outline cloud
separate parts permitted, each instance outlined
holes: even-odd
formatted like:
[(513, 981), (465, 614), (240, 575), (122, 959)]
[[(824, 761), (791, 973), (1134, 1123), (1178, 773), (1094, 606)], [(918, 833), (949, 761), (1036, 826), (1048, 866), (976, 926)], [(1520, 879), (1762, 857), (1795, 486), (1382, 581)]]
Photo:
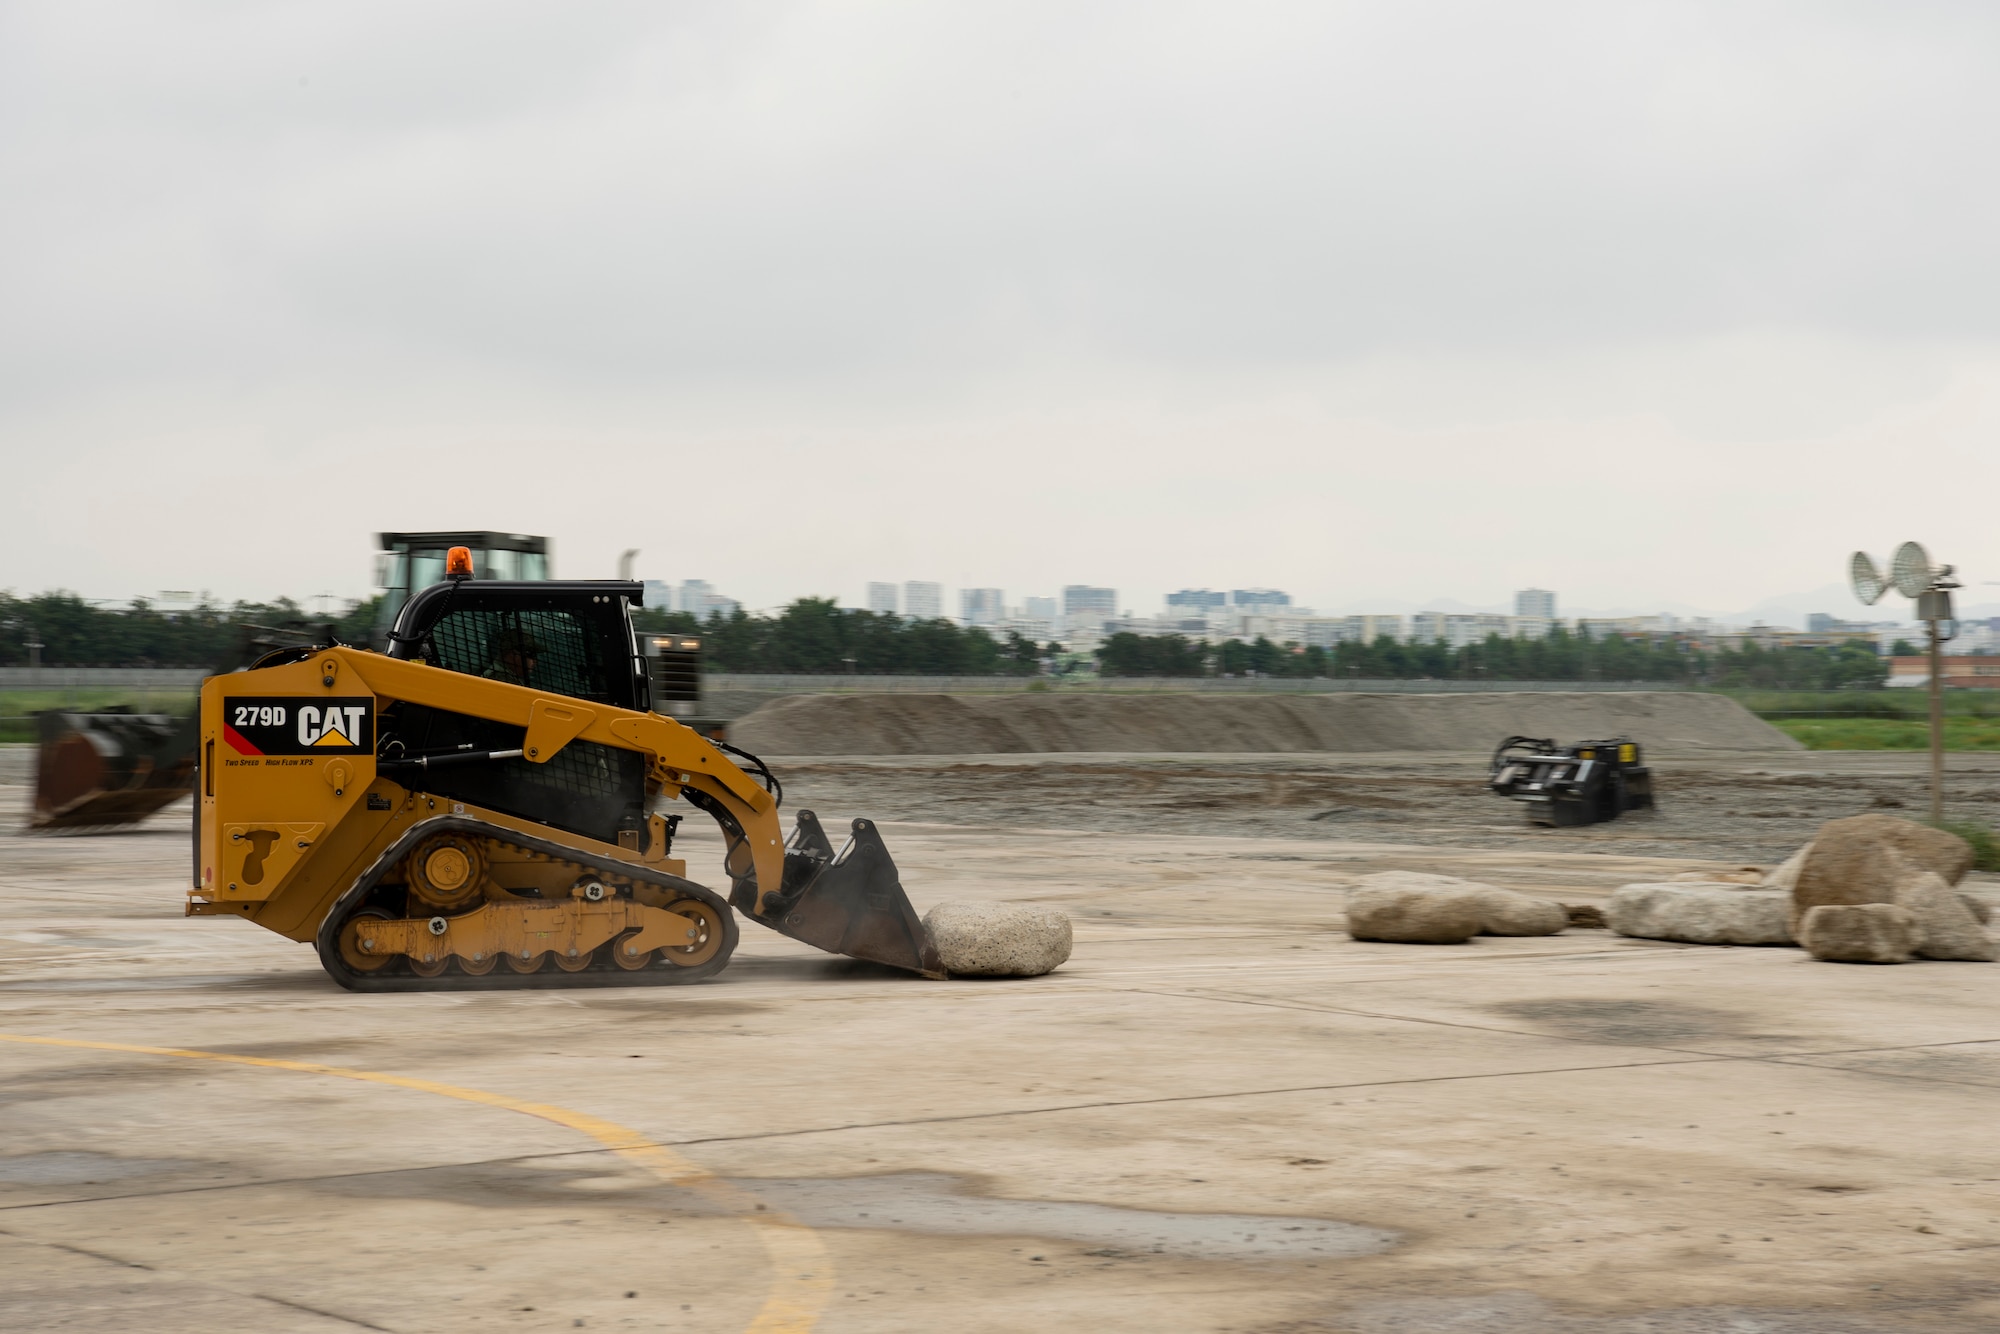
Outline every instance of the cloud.
[(114, 595), (202, 583), (234, 595), (363, 590), (371, 530), (464, 524), (553, 533), (567, 573), (604, 573), (628, 544), (654, 577), (706, 577), (756, 604), (905, 577), (1046, 592), (1067, 581), (1114, 582), (1142, 609), (1179, 584), (1275, 583), (1319, 604), (1501, 596), (1513, 581), (1560, 587), (1573, 602), (1739, 605), (1781, 588), (1817, 586), (1851, 546), (1921, 536), (1972, 564), (1984, 553), (2000, 271), (1995, 256), (1996, 17), (1977, 5), (853, 5), (14, 6), (0, 22), (0, 284), (1, 582)]

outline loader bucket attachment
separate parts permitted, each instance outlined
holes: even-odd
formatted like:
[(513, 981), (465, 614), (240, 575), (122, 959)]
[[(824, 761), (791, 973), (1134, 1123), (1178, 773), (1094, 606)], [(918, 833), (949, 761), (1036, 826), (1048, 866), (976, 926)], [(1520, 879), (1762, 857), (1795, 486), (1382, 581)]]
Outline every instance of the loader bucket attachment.
[(779, 894), (766, 899), (764, 913), (753, 911), (754, 893), (739, 891), (732, 901), (752, 917), (775, 930), (823, 950), (940, 978), (945, 975), (934, 944), (903, 890), (894, 861), (871, 820), (855, 819), (848, 845), (836, 853), (813, 812), (801, 810), (786, 848), (784, 883)]
[(193, 790), (198, 720), (175, 720), (172, 716), (115, 712), (88, 714), (53, 711), (40, 714), (36, 788), (28, 826), (38, 830), (102, 828), (136, 824)]

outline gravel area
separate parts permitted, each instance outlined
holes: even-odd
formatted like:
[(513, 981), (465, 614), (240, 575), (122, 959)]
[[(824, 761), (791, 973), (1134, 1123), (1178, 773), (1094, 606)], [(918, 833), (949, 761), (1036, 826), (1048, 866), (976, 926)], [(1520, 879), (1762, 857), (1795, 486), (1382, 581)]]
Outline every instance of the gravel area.
[[(1774, 864), (1809, 839), (1822, 822), (1871, 810), (1923, 818), (1928, 806), (1927, 756), (1905, 752), (1797, 752), (1653, 758), (1659, 809), (1603, 825), (1557, 830), (1528, 825), (1520, 807), (1487, 792), (1485, 755), (1084, 755), (772, 759), (792, 806), (809, 806), (830, 822), (856, 817), (966, 825), (1322, 839), (1520, 851), (1539, 848)], [(1947, 816), (2000, 823), (2000, 756), (1966, 754), (1949, 757)]]

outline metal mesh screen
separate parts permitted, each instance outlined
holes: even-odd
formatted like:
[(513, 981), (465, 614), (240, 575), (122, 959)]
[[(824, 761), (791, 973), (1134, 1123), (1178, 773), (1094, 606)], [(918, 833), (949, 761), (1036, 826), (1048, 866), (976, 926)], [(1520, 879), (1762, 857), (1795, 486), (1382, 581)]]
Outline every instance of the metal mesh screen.
[(526, 685), (553, 693), (605, 703), (614, 703), (601, 635), (567, 610), (450, 609), (430, 630), (437, 665), (455, 671)]
[(501, 770), (508, 782), (586, 797), (608, 797), (643, 791), (645, 760), (640, 753), (580, 740), (571, 742), (544, 763), (535, 764), (523, 759), (505, 761)]
[[(638, 819), (645, 795), (646, 757), (640, 753), (578, 739), (568, 744), (542, 764), (519, 758), (487, 764), (436, 768), (424, 776), (425, 790), (606, 840), (616, 839), (618, 829)], [(488, 750), (520, 747), (524, 729), (480, 718), (406, 703), (398, 706), (394, 726), (399, 739), (416, 752), (450, 751), (464, 745)]]

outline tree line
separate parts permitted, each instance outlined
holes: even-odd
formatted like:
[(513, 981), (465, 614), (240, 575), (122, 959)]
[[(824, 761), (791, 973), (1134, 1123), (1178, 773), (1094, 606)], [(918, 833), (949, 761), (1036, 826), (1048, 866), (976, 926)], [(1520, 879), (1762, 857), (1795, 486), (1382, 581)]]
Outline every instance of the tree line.
[(337, 615), (314, 615), (287, 597), (270, 603), (240, 601), (227, 604), (203, 604), (187, 611), (162, 612), (143, 598), (121, 608), (95, 607), (72, 593), (54, 592), (22, 598), (0, 590), (0, 666), (23, 666), (31, 661), (31, 644), (40, 643), (40, 662), (53, 666), (144, 666), (209, 667), (228, 660), (257, 628), (316, 627), (332, 623), (338, 636), (348, 642), (365, 642), (379, 604), (379, 597), (347, 607)]
[(947, 619), (909, 620), (896, 615), (839, 607), (833, 599), (808, 597), (794, 601), (774, 616), (751, 615), (740, 609), (727, 616), (715, 612), (703, 622), (688, 614), (645, 610), (634, 614), (635, 625), (648, 632), (677, 632), (701, 637), (704, 668), (719, 672), (799, 674), (1036, 675), (1057, 645), (1042, 646), (1014, 632), (997, 637), (981, 627), (963, 627)]
[[(963, 627), (945, 619), (908, 621), (901, 617), (839, 607), (832, 599), (803, 598), (773, 616), (717, 613), (703, 622), (690, 615), (636, 609), (633, 622), (641, 631), (694, 633), (703, 639), (705, 666), (714, 671), (761, 673), (846, 673), (934, 675), (1031, 675), (1039, 672), (1050, 650), (1014, 633), (997, 637), (978, 627)], [(124, 607), (97, 607), (70, 593), (57, 592), (24, 598), (0, 591), (0, 666), (24, 666), (31, 661), (30, 644), (41, 644), (40, 661), (49, 666), (147, 666), (208, 667), (228, 660), (257, 628), (318, 628), (330, 624), (343, 642), (367, 644), (380, 606), (379, 596), (330, 616), (316, 616), (286, 597), (270, 603), (240, 601), (165, 612), (141, 598)]]
[(1493, 635), (1482, 642), (1453, 648), (1441, 643), (1405, 643), (1384, 636), (1371, 643), (1345, 642), (1330, 648), (1274, 643), (1266, 637), (1212, 645), (1178, 636), (1112, 635), (1098, 652), (1100, 674), (1115, 677), (1271, 676), (1289, 678), (1588, 681), (1629, 681), (1800, 689), (1874, 689), (1885, 683), (1888, 669), (1868, 641), (1855, 641), (1829, 648), (1786, 647), (1766, 650), (1752, 643), (1711, 653), (1682, 638), (1646, 639), (1591, 635), (1555, 627), (1545, 639), (1516, 639)]
[[(1268, 677), (1361, 679), (1644, 681), (1780, 689), (1864, 689), (1884, 684), (1887, 666), (1866, 640), (1825, 648), (1742, 648), (1708, 653), (1685, 639), (1598, 638), (1557, 627), (1543, 640), (1497, 637), (1459, 648), (1389, 639), (1322, 647), (1234, 639), (1215, 646), (1178, 635), (1113, 634), (1095, 653), (1098, 672), (1106, 677)], [(699, 635), (707, 670), (734, 673), (1032, 676), (1075, 662), (1060, 646), (940, 620), (916, 620), (839, 606), (832, 598), (798, 598), (774, 615), (716, 613), (703, 621), (685, 613), (634, 611), (640, 630)], [(95, 607), (73, 594), (58, 592), (23, 598), (0, 591), (0, 665), (25, 665), (30, 641), (42, 643), (41, 662), (53, 666), (210, 666), (226, 660), (252, 628), (331, 624), (344, 642), (367, 643), (380, 598), (349, 606), (336, 617), (312, 616), (291, 599), (211, 605), (165, 613), (141, 598), (122, 608)]]

